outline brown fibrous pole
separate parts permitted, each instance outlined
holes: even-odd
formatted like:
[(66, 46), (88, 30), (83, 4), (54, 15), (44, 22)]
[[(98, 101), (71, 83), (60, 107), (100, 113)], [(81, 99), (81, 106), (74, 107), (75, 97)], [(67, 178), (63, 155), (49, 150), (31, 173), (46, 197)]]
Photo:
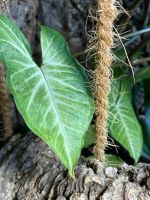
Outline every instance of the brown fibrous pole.
[(110, 68), (112, 61), (112, 56), (111, 49), (113, 48), (114, 44), (113, 40), (114, 36), (113, 29), (113, 23), (116, 18), (117, 14), (117, 9), (115, 5), (116, 1), (114, 0), (98, 0), (97, 16), (96, 35), (96, 41), (97, 61), (97, 65), (96, 69), (94, 73), (95, 83), (95, 90), (96, 112), (95, 110), (96, 118), (96, 143), (94, 149), (94, 153), (97, 160), (104, 161), (105, 159), (105, 153), (104, 155), (105, 148), (107, 144), (107, 124), (108, 118), (109, 100), (108, 100), (111, 83), (111, 72)]
[(13, 133), (12, 123), (11, 116), (11, 104), (9, 94), (7, 89), (5, 75), (5, 71), (4, 67), (2, 63), (0, 63), (0, 105), (2, 116), (2, 121), (4, 132), (4, 138), (2, 139), (6, 139), (10, 137)]

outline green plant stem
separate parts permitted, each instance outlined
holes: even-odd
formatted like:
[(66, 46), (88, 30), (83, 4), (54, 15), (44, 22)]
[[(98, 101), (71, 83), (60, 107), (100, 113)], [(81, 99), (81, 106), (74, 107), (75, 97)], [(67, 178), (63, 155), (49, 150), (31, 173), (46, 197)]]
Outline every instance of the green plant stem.
[(145, 57), (147, 58), (142, 58), (134, 60), (132, 63), (132, 65), (140, 64), (146, 62), (150, 62), (150, 57)]
[(125, 35), (125, 38), (128, 38), (140, 35), (145, 33), (150, 32), (150, 27), (143, 29), (129, 34)]

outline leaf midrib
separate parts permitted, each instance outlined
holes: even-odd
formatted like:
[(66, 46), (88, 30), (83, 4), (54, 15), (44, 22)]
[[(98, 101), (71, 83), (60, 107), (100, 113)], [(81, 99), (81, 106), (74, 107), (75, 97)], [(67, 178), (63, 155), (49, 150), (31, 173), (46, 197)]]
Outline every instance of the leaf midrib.
[[(119, 98), (115, 107), (114, 108), (118, 114), (118, 115), (120, 119), (120, 121), (123, 121), (124, 122), (124, 118), (122, 117), (120, 113), (122, 112), (120, 112), (121, 108), (120, 110), (119, 107), (118, 102), (120, 102), (120, 98)], [(128, 141), (132, 154), (132, 155), (136, 160), (136, 157), (134, 153), (134, 149), (132, 148), (131, 139), (130, 141), (130, 136), (127, 134), (126, 135), (127, 139), (128, 137)], [(126, 125), (125, 127), (123, 122), (122, 125), (123, 126), (126, 131), (127, 129), (127, 133), (128, 133), (128, 128), (126, 128)], [(123, 120), (121, 120), (122, 118)], [(121, 97), (121, 96), (120, 95), (120, 97)], [(120, 140), (119, 139), (119, 141), (120, 141)]]
[[(129, 145), (132, 153), (132, 155), (136, 160), (136, 157), (134, 153), (134, 150), (131, 143), (130, 136), (128, 134), (128, 130), (128, 126), (124, 126), (124, 116), (123, 118), (119, 111), (123, 109), (120, 108), (120, 105), (121, 99), (123, 95), (117, 95), (116, 101), (114, 101), (116, 105), (114, 108), (116, 108), (116, 110), (120, 119), (121, 122), (123, 120), (122, 126), (124, 127), (124, 130), (127, 130), (126, 133), (127, 133), (126, 136), (128, 140)], [(122, 86), (123, 86), (121, 82), (119, 85), (118, 91), (120, 91), (117, 93), (122, 94), (121, 92), (122, 90)]]
[[(40, 70), (44, 80), (46, 84), (47, 89), (50, 96), (51, 97), (54, 110), (54, 111), (58, 117), (57, 120), (58, 118), (58, 122), (61, 128), (63, 135), (65, 144), (64, 146), (68, 155), (68, 158), (72, 157), (70, 156), (70, 152), (68, 148), (67, 147), (66, 141), (67, 139), (65, 135), (65, 131), (63, 126), (61, 122), (61, 118), (59, 114), (58, 109), (56, 105), (54, 100), (54, 96), (53, 96), (51, 87), (48, 83), (45, 75), (43, 69), (42, 71), (42, 67), (41, 66)], [(68, 159), (70, 167), (69, 165), (70, 168), (72, 165), (70, 162), (70, 159)]]

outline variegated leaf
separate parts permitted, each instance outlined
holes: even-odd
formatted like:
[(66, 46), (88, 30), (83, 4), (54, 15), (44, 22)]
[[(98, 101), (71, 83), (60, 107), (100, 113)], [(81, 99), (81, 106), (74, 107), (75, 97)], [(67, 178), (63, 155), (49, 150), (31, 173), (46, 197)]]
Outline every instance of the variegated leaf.
[(130, 79), (129, 81), (128, 77), (124, 77), (116, 80), (113, 80), (110, 94), (110, 107), (109, 124), (109, 128), (111, 136), (123, 146), (129, 153), (132, 158), (137, 162), (141, 154), (142, 146), (143, 145), (142, 130), (140, 125), (137, 119), (132, 105), (131, 86)]
[(23, 35), (13, 22), (2, 16), (0, 16), (0, 48), (2, 61), (5, 63), (7, 70), (7, 78), (9, 87), (14, 97), (18, 109), (22, 115), (25, 121), (31, 130), (45, 141), (61, 160), (69, 170), (70, 173), (73, 177), (74, 171), (74, 167), (80, 155), (81, 150), (84, 144), (84, 138), (92, 117), (94, 110), (94, 102), (89, 90), (87, 81), (88, 81), (84, 71), (74, 58), (71, 55), (67, 45), (63, 37), (57, 32), (46, 27), (41, 28), (42, 63), (39, 68), (31, 56), (31, 51), (30, 46)]

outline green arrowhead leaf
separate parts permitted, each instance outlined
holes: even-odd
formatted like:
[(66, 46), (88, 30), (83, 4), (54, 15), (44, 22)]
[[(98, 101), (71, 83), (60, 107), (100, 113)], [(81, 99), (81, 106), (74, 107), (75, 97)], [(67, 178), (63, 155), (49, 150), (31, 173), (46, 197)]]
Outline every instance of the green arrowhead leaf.
[(110, 94), (110, 109), (109, 128), (111, 136), (123, 146), (129, 153), (132, 158), (137, 162), (141, 154), (141, 153), (143, 142), (142, 132), (141, 127), (137, 119), (134, 111), (132, 105), (131, 86), (130, 81), (127, 77), (123, 77), (113, 81)]
[(30, 129), (47, 143), (69, 170), (70, 174), (74, 177), (74, 167), (80, 155), (81, 150), (84, 144), (84, 138), (92, 118), (94, 110), (94, 101), (88, 89), (86, 76), (84, 71), (74, 58), (71, 55), (67, 45), (64, 39), (58, 32), (43, 26), (41, 29), (41, 38), (42, 60), (41, 67), (38, 67), (31, 55), (31, 49), (29, 43), (14, 23), (5, 17), (0, 15), (0, 48), (2, 59), (6, 66), (7, 70), (7, 79), (9, 87), (16, 103), (17, 107)]
[(95, 126), (94, 125), (90, 125), (86, 133), (86, 134), (84, 142), (84, 148), (85, 148), (95, 143)]
[(105, 155), (106, 157), (106, 162), (108, 166), (114, 166), (112, 167), (118, 166), (123, 164), (124, 162), (121, 158), (116, 155), (111, 154), (107, 154)]

